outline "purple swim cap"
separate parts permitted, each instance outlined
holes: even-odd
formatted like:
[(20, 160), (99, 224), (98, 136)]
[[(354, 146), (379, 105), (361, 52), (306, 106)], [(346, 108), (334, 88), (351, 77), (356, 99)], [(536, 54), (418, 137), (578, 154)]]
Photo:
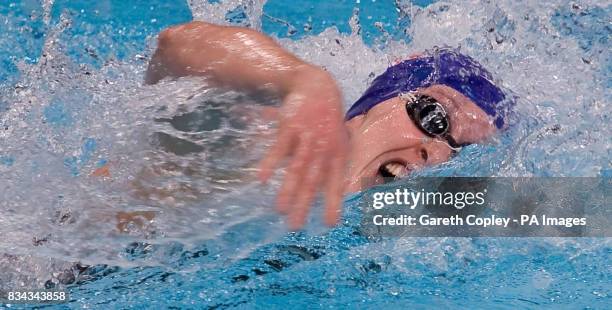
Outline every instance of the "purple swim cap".
[(469, 98), (485, 112), (494, 118), (494, 122), (497, 128), (502, 128), (504, 124), (504, 118), (514, 103), (510, 100), (506, 100), (504, 92), (492, 82), (492, 75), (472, 58), (450, 49), (446, 48), (430, 52), (423, 56), (407, 60), (388, 68), (384, 73), (376, 78), (360, 99), (356, 101), (346, 113), (345, 119), (349, 120), (354, 117), (365, 113), (378, 104), (384, 101), (397, 96), (401, 93), (415, 90), (437, 84), (449, 86)]

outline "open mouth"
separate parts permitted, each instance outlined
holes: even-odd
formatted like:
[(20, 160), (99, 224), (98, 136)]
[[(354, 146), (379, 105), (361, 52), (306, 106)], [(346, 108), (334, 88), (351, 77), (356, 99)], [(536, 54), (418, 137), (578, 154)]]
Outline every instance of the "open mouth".
[(407, 167), (407, 163), (401, 160), (392, 160), (386, 162), (379, 167), (378, 171), (378, 175), (382, 177), (386, 180), (391, 181), (395, 179), (401, 178), (408, 175), (409, 171)]

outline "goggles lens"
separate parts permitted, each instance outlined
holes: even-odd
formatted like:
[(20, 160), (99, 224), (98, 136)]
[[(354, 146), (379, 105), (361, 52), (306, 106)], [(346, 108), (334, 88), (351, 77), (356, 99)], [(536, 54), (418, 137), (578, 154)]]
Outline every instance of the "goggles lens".
[(406, 109), (409, 116), (418, 128), (425, 134), (430, 137), (437, 137), (447, 141), (448, 145), (456, 152), (460, 150), (462, 146), (457, 143), (450, 134), (450, 120), (447, 112), (444, 108), (438, 101), (431, 97), (426, 95), (415, 95), (411, 93), (399, 95), (405, 99), (406, 99)]
[(433, 98), (425, 95), (420, 95), (418, 96), (409, 96), (411, 100), (406, 103), (406, 108), (410, 117), (417, 126), (427, 135), (431, 137), (442, 137), (448, 134), (450, 127), (450, 123), (448, 115), (444, 107)]

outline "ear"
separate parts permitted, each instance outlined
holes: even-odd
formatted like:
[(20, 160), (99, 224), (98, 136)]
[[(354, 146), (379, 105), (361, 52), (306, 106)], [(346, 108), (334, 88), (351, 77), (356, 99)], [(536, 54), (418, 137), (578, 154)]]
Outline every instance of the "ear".
[[(471, 122), (469, 126), (462, 126), (459, 136), (460, 136), (458, 143), (483, 143), (487, 142), (490, 138), (494, 136), (497, 130), (491, 119), (488, 115), (480, 116), (476, 121)], [(476, 118), (471, 115), (465, 118)]]

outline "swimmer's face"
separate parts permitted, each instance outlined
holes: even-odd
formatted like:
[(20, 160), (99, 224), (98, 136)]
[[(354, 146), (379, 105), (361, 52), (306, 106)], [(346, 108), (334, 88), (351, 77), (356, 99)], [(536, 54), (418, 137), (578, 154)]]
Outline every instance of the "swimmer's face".
[[(449, 160), (452, 154), (452, 149), (445, 140), (428, 136), (417, 127), (407, 114), (405, 106), (406, 102), (397, 96), (378, 104), (363, 115), (358, 116), (346, 122), (350, 135), (353, 150), (349, 168), (349, 183), (348, 190), (352, 192), (361, 190), (370, 186), (384, 182), (384, 176), (389, 176), (401, 177), (423, 167), (438, 164)], [(435, 85), (419, 90), (418, 93), (430, 96), (438, 101), (445, 109), (449, 115), (450, 125), (450, 134), (458, 144), (483, 142), (494, 134), (496, 130), (491, 118), (472, 101), (452, 88), (441, 85)]]

